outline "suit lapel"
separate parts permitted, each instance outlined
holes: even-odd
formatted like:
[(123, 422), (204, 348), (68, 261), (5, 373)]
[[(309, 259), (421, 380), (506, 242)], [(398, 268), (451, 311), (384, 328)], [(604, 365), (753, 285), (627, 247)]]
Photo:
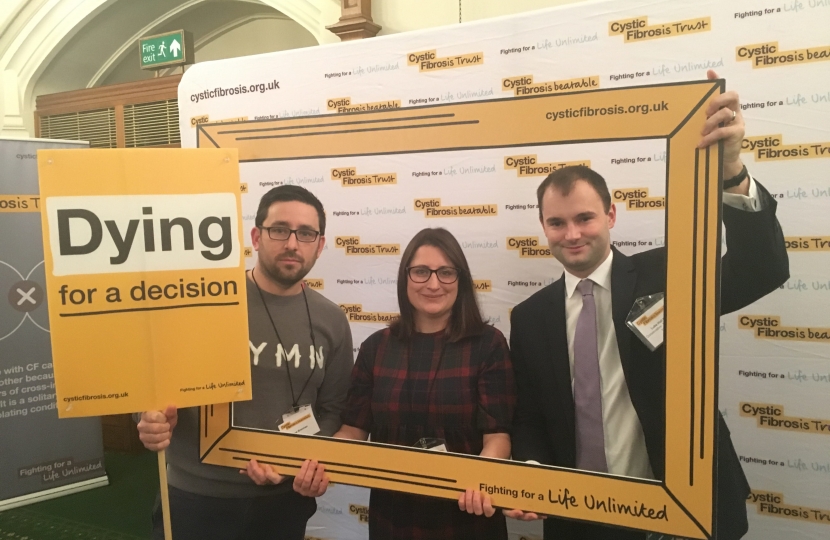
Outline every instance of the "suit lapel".
[(626, 324), (626, 319), (635, 299), (635, 288), (637, 280), (637, 276), (634, 265), (630, 259), (612, 247), (614, 254), (611, 271), (612, 315), (622, 366), (627, 380), (632, 372), (630, 345), (631, 333)]
[(567, 421), (572, 433), (574, 432), (574, 405), (571, 380), (571, 375), (566, 326), (565, 293), (564, 273), (561, 279), (551, 285), (550, 305), (544, 310), (545, 322), (545, 328), (549, 330), (546, 335), (548, 342), (548, 349), (550, 353), (550, 364), (554, 372), (555, 386), (564, 417)]

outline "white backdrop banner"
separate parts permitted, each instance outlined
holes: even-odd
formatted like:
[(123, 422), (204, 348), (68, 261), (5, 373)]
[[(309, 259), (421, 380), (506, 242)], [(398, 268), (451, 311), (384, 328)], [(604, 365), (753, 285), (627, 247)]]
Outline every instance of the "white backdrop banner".
[[(328, 218), (326, 250), (308, 278), (311, 284), (349, 313), (356, 347), (396, 312), (396, 272), (402, 250), (418, 229), (444, 226), (459, 238), (473, 271), (483, 312), (508, 336), (510, 308), (561, 275), (561, 266), (549, 255), (538, 220), (534, 189), (549, 172), (565, 163), (587, 163), (607, 179), (619, 211), (612, 241), (628, 255), (664, 244), (666, 139), (452, 150), (452, 137), (443, 142), (447, 151), (418, 153), (415, 141), (411, 152), (342, 157), (343, 137), (326, 142), (324, 128), (314, 131), (314, 147), (305, 147), (302, 135), (279, 130), (279, 119), (350, 113), (354, 134), (379, 126), (361, 126), (361, 112), (413, 109), (407, 120), (424, 125), (453, 120), (431, 116), (432, 105), (701, 80), (711, 68), (726, 80), (727, 90), (739, 90), (747, 126), (744, 162), (779, 202), (778, 215), (788, 241), (792, 278), (784, 287), (740, 312), (721, 318), (720, 406), (754, 492), (748, 504), (751, 540), (770, 540), (796, 536), (816, 540), (830, 535), (830, 316), (826, 308), (830, 295), (830, 67), (830, 0), (618, 1), (578, 5), (405, 34), (195, 65), (186, 73), (178, 90), (183, 147), (215, 146), (208, 133), (239, 144), (245, 228), (252, 228), (259, 198), (274, 185), (297, 184), (312, 190), (323, 202)], [(324, 497), (307, 533), (313, 538), (366, 538), (367, 491), (339, 485)], [(589, 108), (547, 112), (553, 130), (565, 119), (596, 114), (618, 114), (620, 122), (644, 122), (661, 110), (658, 102), (603, 112)], [(541, 537), (539, 527), (511, 528), (513, 537)], [(503, 121), (504, 134), (520, 136), (523, 124)], [(384, 129), (385, 136), (398, 138), (393, 120)], [(222, 123), (197, 135), (196, 125)], [(281, 159), (302, 152), (304, 159)]]

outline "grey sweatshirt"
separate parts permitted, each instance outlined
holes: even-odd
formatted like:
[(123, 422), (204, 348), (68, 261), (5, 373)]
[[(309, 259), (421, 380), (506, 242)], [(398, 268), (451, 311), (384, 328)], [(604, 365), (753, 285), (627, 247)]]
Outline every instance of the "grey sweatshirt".
[[(299, 405), (311, 404), (321, 430), (319, 435), (332, 436), (341, 426), (340, 415), (344, 407), (353, 363), (352, 338), (348, 321), (340, 308), (314, 290), (305, 289), (317, 346), (313, 365), (310, 354), (312, 346), (308, 316), (303, 294), (287, 297), (261, 292), (281, 339), (281, 348), (256, 286), (248, 279), (247, 286), (250, 352), (253, 400), (234, 403), (233, 410), (233, 425), (274, 431), (295, 402)], [(236, 469), (199, 463), (199, 407), (180, 409), (170, 445), (167, 450), (169, 484), (179, 489), (197, 494), (218, 497), (250, 497), (271, 494), (292, 489), (290, 480), (276, 486), (258, 486)], [(291, 385), (288, 374), (290, 368)]]

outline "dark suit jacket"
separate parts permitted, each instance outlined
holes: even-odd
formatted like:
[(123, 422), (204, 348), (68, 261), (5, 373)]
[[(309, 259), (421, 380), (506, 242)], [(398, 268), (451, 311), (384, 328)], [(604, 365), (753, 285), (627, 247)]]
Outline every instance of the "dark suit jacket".
[[(559, 280), (539, 291), (513, 309), (511, 320), (511, 354), (518, 383), (518, 403), (512, 438), (513, 458), (519, 460), (535, 460), (541, 463), (566, 467), (576, 467), (574, 413), (566, 329), (564, 274)], [(627, 257), (615, 249), (611, 272), (612, 314), (622, 366), (632, 402), (642, 426), (651, 467), (657, 479), (664, 478), (665, 409), (664, 346), (652, 352), (626, 327), (625, 320), (636, 298), (666, 290), (666, 249), (658, 248)], [(758, 190), (764, 209), (759, 212), (749, 212), (723, 205), (723, 220), (726, 230), (727, 253), (722, 257), (721, 278), (721, 313), (727, 313), (743, 308), (774, 290), (789, 278), (788, 259), (782, 232), (775, 216), (776, 202), (759, 183)], [(725, 421), (719, 416), (717, 494), (717, 538), (724, 540), (741, 538), (747, 530), (746, 503), (749, 487), (733, 447)], [(548, 517), (545, 523), (545, 539), (563, 540), (642, 538), (644, 534)]]

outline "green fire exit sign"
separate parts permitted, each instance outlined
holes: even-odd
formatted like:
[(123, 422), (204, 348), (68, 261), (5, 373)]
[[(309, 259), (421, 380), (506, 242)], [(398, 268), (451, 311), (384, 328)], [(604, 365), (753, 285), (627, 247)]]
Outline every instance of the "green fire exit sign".
[(139, 38), (140, 69), (157, 69), (165, 67), (194, 63), (193, 54), (193, 42), (192, 33), (182, 30)]

